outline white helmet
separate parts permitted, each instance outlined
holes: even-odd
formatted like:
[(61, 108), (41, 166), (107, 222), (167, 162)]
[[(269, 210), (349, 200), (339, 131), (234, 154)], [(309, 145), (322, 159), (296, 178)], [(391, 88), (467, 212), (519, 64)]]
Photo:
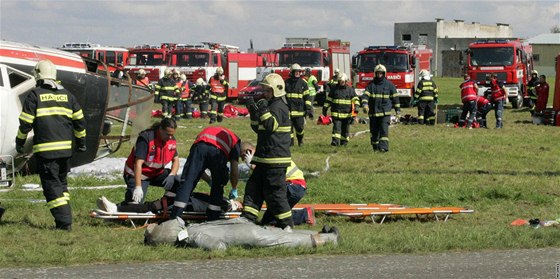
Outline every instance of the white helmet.
[(164, 70), (164, 77), (168, 77), (170, 76), (172, 72), (171, 69), (167, 68)]
[(341, 82), (339, 81), (347, 82), (348, 80), (348, 78), (346, 74), (344, 73), (343, 73), (339, 75), (338, 76), (338, 77), (337, 81)]
[(296, 63), (295, 63), (293, 64), (292, 64), (290, 68), (290, 72), (297, 71), (301, 71), (302, 69), (300, 65)]
[(137, 76), (141, 78), (145, 77), (146, 75), (146, 71), (143, 69), (138, 69), (140, 70), (136, 71)]
[(538, 75), (538, 71), (536, 70), (532, 70), (531, 74), (532, 72), (532, 76), (533, 74)]
[(224, 72), (223, 68), (221, 66), (217, 68), (216, 71), (217, 74), (222, 75)]
[(56, 75), (57, 71), (55, 66), (52, 62), (51, 60), (45, 59), (46, 60), (42, 60), (37, 63), (34, 69), (34, 75), (37, 81), (38, 80), (42, 80), (47, 79), (56, 80)]
[(425, 70), (421, 70), (419, 74), (421, 78), (426, 79), (424, 80), (428, 80), (430, 79), (430, 75), (429, 71), (424, 69)]
[(285, 95), (286, 95), (285, 88), (285, 83), (283, 79), (280, 75), (275, 73), (270, 73), (272, 74), (268, 74), (260, 84), (271, 88), (273, 89), (273, 93), (274, 97), (281, 97)]
[(187, 79), (186, 75), (184, 73), (180, 75), (180, 79), (183, 81), (186, 81)]
[(338, 68), (334, 70), (334, 75), (338, 75), (340, 72), (340, 71)]
[(198, 78), (196, 81), (196, 85), (199, 86), (201, 86), (205, 84), (205, 82), (202, 78)]
[(386, 73), (386, 67), (384, 65), (380, 64), (379, 64), (374, 68), (374, 72), (381, 72)]

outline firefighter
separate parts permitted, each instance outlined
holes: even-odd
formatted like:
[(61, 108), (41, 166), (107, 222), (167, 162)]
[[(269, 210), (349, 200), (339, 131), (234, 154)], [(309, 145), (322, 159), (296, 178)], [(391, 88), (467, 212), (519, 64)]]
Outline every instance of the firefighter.
[(412, 105), (418, 105), (418, 124), (435, 125), (435, 106), (438, 102), (438, 90), (437, 86), (434, 81), (431, 80), (430, 73), (426, 70), (422, 70), (420, 73), (420, 81), (419, 81), (415, 91)]
[[(472, 130), (472, 124), (474, 121), (477, 108), (477, 97), (478, 87), (475, 81), (471, 79), (469, 75), (465, 73), (464, 77), (464, 81), (460, 84), (459, 88), (461, 89), (461, 100), (463, 104), (462, 112), (459, 121), (459, 127), (467, 127)], [(468, 121), (467, 118), (467, 113), (468, 115)], [(464, 125), (466, 121), (466, 126)]]
[(156, 99), (162, 103), (162, 111), (163, 117), (172, 117), (172, 112), (174, 102), (175, 104), (175, 99), (179, 92), (179, 88), (177, 86), (176, 81), (172, 77), (172, 73), (171, 69), (166, 69), (164, 72), (164, 76), (157, 82), (155, 93)]
[(209, 79), (208, 84), (210, 88), (211, 95), (210, 96), (211, 107), (210, 114), (210, 124), (216, 122), (222, 122), (223, 118), (223, 111), (225, 103), (227, 96), (229, 85), (224, 76), (224, 71), (222, 67), (218, 67), (214, 75)]
[(133, 79), (133, 84), (136, 85), (140, 86), (144, 86), (148, 87), (150, 84), (149, 78), (146, 76), (146, 72), (144, 69), (140, 69), (134, 73), (136, 74), (134, 81)]
[[(306, 192), (307, 186), (303, 173), (291, 159), (290, 165), (286, 171), (286, 179), (285, 183), (287, 188), (287, 198), (291, 209), (302, 199)], [(294, 222), (294, 225), (298, 225), (304, 222), (313, 225), (315, 222), (313, 209), (310, 207), (306, 207), (302, 210), (292, 210), (292, 218)], [(248, 142), (243, 142), (241, 150), (241, 158), (249, 168), (251, 170), (255, 168), (255, 165), (251, 164), (252, 159), (255, 152), (255, 146)], [(275, 218), (268, 210), (263, 216), (260, 223), (263, 225), (271, 224)]]
[(499, 129), (503, 128), (503, 111), (507, 96), (506, 90), (502, 82), (497, 79), (497, 74), (493, 72), (490, 76), (490, 100), (492, 104), (495, 111), (496, 124), (496, 128)]
[(476, 115), (476, 119), (480, 126), (480, 128), (487, 128), (487, 124), (486, 117), (488, 112), (492, 109), (492, 105), (490, 101), (486, 98), (482, 96), (478, 96), (477, 99), (477, 105), (476, 103), (477, 110)]
[(33, 145), (33, 152), (45, 197), (47, 202), (47, 206), (55, 220), (55, 229), (70, 231), (72, 226), (72, 213), (70, 203), (70, 196), (67, 185), (67, 174), (70, 170), (70, 159), (72, 155), (72, 142), (74, 138), (74, 148), (80, 152), (86, 152), (86, 125), (83, 112), (75, 96), (56, 81), (57, 70), (54, 64), (49, 60), (40, 60), (34, 68), (34, 74), (38, 85), (27, 94), (19, 119), (20, 124), (16, 140), (16, 151), (23, 154), (24, 144), (30, 131), (34, 130)]
[(299, 64), (295, 63), (290, 68), (290, 77), (285, 80), (285, 89), (288, 106), (290, 110), (290, 117), (292, 125), (291, 145), (294, 146), (294, 136), (293, 132), (295, 129), (295, 133), (298, 142), (298, 146), (302, 146), (305, 142), (303, 140), (304, 136), (305, 116), (314, 114), (309, 99), (309, 92), (307, 83), (301, 78), (301, 68)]
[[(317, 79), (311, 72), (311, 68), (306, 68), (304, 77), (307, 82), (309, 91), (309, 100), (312, 108), (313, 108), (315, 96), (319, 90), (318, 80)], [(311, 115), (308, 115), (310, 119), (313, 119), (313, 113), (309, 114)]]
[(539, 78), (537, 70), (533, 70), (531, 74), (531, 78), (527, 84), (528, 106), (532, 117), (535, 113), (535, 108), (537, 101), (537, 93), (535, 89), (539, 82)]
[(338, 76), (340, 75), (340, 71), (338, 68), (334, 70), (334, 73), (332, 77), (329, 81), (327, 85), (327, 90), (326, 88), (327, 94), (330, 92), (331, 87), (333, 87), (337, 85), (338, 83)]
[[(160, 186), (168, 190), (173, 186), (179, 184), (179, 178), (177, 174), (179, 167), (179, 159), (177, 149), (177, 143), (174, 135), (177, 128), (177, 123), (171, 118), (165, 118), (160, 122), (154, 123), (151, 128), (140, 132), (135, 144), (128, 157), (125, 164), (123, 177), (127, 186), (125, 194), (125, 199), (122, 205), (131, 204), (139, 204), (143, 203), (149, 185)], [(164, 168), (171, 162), (171, 169)]]
[(353, 112), (357, 111), (359, 104), (359, 100), (355, 92), (354, 88), (348, 85), (348, 79), (346, 74), (343, 73), (338, 76), (338, 84), (332, 88), (324, 104), (322, 114), (326, 117), (329, 106), (331, 109), (333, 128), (331, 146), (346, 146), (349, 140), (349, 129), (353, 119)]
[(394, 109), (397, 115), (397, 119), (400, 115), (400, 105), (398, 96), (395, 85), (390, 81), (386, 79), (386, 69), (384, 65), (378, 64), (374, 69), (375, 77), (367, 86), (362, 96), (362, 105), (364, 112), (369, 115), (369, 119), (371, 135), (371, 143), (374, 151), (385, 152), (389, 151), (389, 127), (391, 115), (391, 109)]
[(289, 109), (286, 98), (285, 83), (281, 76), (275, 73), (271, 73), (265, 77), (262, 82), (264, 98), (256, 103), (249, 98), (247, 105), (250, 111), (251, 127), (257, 134), (257, 147), (251, 162), (255, 168), (246, 184), (242, 215), (253, 222), (257, 220), (262, 204), (266, 200), (267, 207), (277, 220), (277, 226), (291, 230), (293, 223), (291, 209), (287, 199), (286, 176), (286, 170), (290, 165), (291, 160), (290, 143), (291, 126)]
[[(207, 168), (211, 173), (211, 187), (209, 204), (206, 213), (208, 220), (215, 220), (219, 218), (221, 214), (221, 206), (223, 197), (224, 187), (227, 183), (229, 178), (232, 188), (230, 195), (231, 198), (237, 198), (237, 187), (239, 174), (238, 169), (238, 160), (240, 156), (241, 141), (238, 136), (228, 129), (220, 126), (209, 126), (201, 131), (197, 136), (192, 146), (186, 163), (183, 168), (181, 179), (181, 183), (178, 187), (174, 187), (171, 191), (176, 193), (170, 218), (181, 217), (190, 197), (198, 182)], [(227, 165), (229, 161), (230, 166), (229, 171)]]
[(192, 119), (192, 106), (191, 93), (191, 89), (194, 85), (188, 80), (185, 74), (180, 74), (180, 81), (176, 83), (179, 88), (179, 95), (177, 99), (177, 111), (176, 118)]
[(193, 96), (192, 98), (194, 102), (198, 102), (199, 106), (199, 109), (201, 113), (201, 118), (207, 118), (208, 116), (208, 112), (210, 96), (210, 88), (202, 78), (198, 78), (193, 89)]
[(536, 86), (535, 90), (537, 94), (536, 108), (536, 112), (541, 113), (546, 109), (549, 95), (549, 85), (546, 81), (546, 76), (544, 75), (540, 75), (539, 82)]

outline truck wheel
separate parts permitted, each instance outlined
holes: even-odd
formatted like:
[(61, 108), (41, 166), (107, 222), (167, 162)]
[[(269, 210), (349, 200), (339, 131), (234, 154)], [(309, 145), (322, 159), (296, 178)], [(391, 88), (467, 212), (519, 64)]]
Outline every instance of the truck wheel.
[(519, 96), (515, 98), (516, 99), (511, 100), (512, 108), (516, 109), (520, 108), (523, 102), (521, 98)]

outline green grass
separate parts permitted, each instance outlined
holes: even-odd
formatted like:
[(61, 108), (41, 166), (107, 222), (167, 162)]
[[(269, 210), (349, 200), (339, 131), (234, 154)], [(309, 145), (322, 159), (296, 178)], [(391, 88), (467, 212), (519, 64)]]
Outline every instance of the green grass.
[[(90, 218), (87, 212), (95, 207), (95, 199), (103, 194), (113, 201), (121, 201), (125, 189), (92, 190), (75, 190), (71, 192), (74, 215), (74, 231), (67, 233), (52, 230), (53, 220), (43, 202), (30, 203), (28, 199), (43, 199), (42, 192), (26, 192), (16, 189), (7, 193), (0, 193), (0, 200), (7, 211), (0, 226), (0, 267), (44, 266), (169, 260), (169, 255), (178, 260), (194, 259), (285, 256), (313, 254), (406, 253), (550, 247), (560, 247), (560, 229), (552, 227), (534, 229), (527, 227), (510, 227), (510, 222), (518, 218), (548, 220), (560, 218), (560, 131), (559, 127), (531, 125), (529, 112), (525, 109), (515, 110), (508, 108), (505, 113), (505, 129), (456, 129), (443, 124), (432, 127), (412, 125), (398, 125), (390, 129), (390, 153), (372, 153), (367, 132), (352, 138), (348, 147), (336, 148), (329, 146), (332, 126), (320, 126), (308, 121), (306, 128), (306, 146), (292, 148), (293, 159), (305, 173), (320, 172), (318, 177), (307, 176), (309, 191), (302, 201), (306, 203), (354, 203), (369, 202), (394, 203), (417, 207), (446, 206), (463, 206), (476, 210), (473, 214), (455, 215), (445, 223), (427, 219), (393, 218), (380, 225), (367, 220), (355, 222), (343, 217), (318, 215), (318, 225), (311, 227), (305, 225), (300, 227), (319, 230), (324, 223), (340, 227), (342, 239), (338, 247), (327, 246), (316, 249), (284, 249), (280, 248), (252, 249), (233, 248), (223, 252), (209, 252), (198, 249), (181, 249), (168, 246), (152, 247), (143, 245), (143, 229), (135, 230), (123, 225)], [(207, 121), (181, 121), (177, 134), (180, 156), (186, 156), (196, 134), (207, 125)], [(458, 79), (435, 79), (440, 88), (440, 105), (454, 105), (459, 103)], [(256, 142), (256, 136), (250, 128), (248, 119), (226, 119), (222, 124), (232, 129), (244, 140)], [(103, 180), (93, 177), (80, 177), (69, 181), (70, 186), (82, 186), (123, 184), (122, 180)], [(18, 183), (38, 183), (38, 176), (18, 177)], [(151, 187), (147, 199), (156, 199), (162, 195), (161, 189)], [(125, 144), (115, 157), (126, 157), (130, 150), (130, 144)], [(351, 127), (352, 133), (369, 129), (368, 125), (358, 124)], [(329, 157), (330, 169), (323, 173), (326, 158)], [(407, 108), (402, 113), (416, 115), (415, 109)], [(488, 118), (491, 128), (495, 120), (491, 111)], [(208, 191), (208, 186), (200, 184), (196, 190)]]

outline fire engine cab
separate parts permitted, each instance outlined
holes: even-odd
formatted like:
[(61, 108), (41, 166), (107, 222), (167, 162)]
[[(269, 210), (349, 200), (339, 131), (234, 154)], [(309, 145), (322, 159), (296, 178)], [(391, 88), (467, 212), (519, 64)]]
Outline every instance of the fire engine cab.
[(175, 48), (177, 44), (175, 43), (163, 43), (159, 45), (151, 45), (145, 44), (136, 46), (130, 50), (129, 58), (125, 69), (131, 72), (135, 72), (141, 69), (145, 70), (150, 81), (152, 82), (156, 82), (163, 77), (164, 71), (167, 66), (169, 52)]
[(188, 80), (195, 82), (199, 77), (208, 82), (208, 81), (215, 73), (218, 67), (224, 68), (224, 74), (229, 84), (228, 98), (237, 98), (240, 89), (246, 86), (257, 77), (257, 66), (262, 64), (262, 57), (255, 53), (244, 53), (239, 51), (239, 47), (220, 43), (203, 42), (199, 44), (178, 44), (169, 54), (168, 67), (173, 68), (186, 75)]
[(126, 64), (129, 54), (129, 50), (125, 48), (118, 47), (114, 47), (102, 46), (98, 44), (84, 43), (66, 43), (58, 49), (62, 50), (75, 53), (87, 58), (94, 59), (98, 60), (106, 64), (109, 71), (114, 72), (118, 67), (122, 67)]
[(412, 99), (419, 76), (419, 72), (424, 69), (430, 71), (432, 54), (432, 50), (428, 49), (424, 46), (370, 46), (365, 48), (353, 57), (353, 68), (356, 75), (354, 78), (357, 95), (361, 95), (367, 86), (375, 78), (374, 68), (379, 64), (383, 65), (387, 68), (386, 78), (392, 82), (396, 87), (400, 100), (402, 106), (408, 106)]
[[(465, 65), (466, 71), (472, 79), (476, 80), (479, 85), (479, 95), (483, 95), (488, 88), (487, 79), (492, 73), (496, 73), (499, 81), (503, 82), (507, 92), (509, 101), (511, 102), (513, 108), (518, 108), (522, 106), (523, 97), (526, 93), (526, 86), (530, 78), (530, 74), (533, 69), (532, 46), (527, 43), (523, 43), (519, 40), (513, 40), (499, 39), (497, 40), (482, 40), (471, 43), (466, 51), (467, 60)], [(461, 63), (465, 64), (462, 58)]]
[(295, 63), (299, 64), (303, 69), (310, 68), (313, 75), (317, 77), (319, 87), (322, 92), (324, 84), (329, 81), (333, 74), (335, 69), (337, 69), (351, 77), (351, 68), (350, 43), (326, 38), (286, 38), (286, 42), (281, 48), (274, 51), (275, 55), (275, 60), (273, 64), (266, 60), (267, 64), (273, 66), (259, 72), (267, 73), (272, 72), (280, 74), (285, 79), (289, 78), (290, 70), (290, 66)]

